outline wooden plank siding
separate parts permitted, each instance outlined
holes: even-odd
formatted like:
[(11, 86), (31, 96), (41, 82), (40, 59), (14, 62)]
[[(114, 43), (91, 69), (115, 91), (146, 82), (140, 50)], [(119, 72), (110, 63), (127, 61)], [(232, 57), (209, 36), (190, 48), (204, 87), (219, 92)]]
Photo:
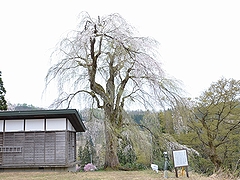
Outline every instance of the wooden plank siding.
[(74, 162), (76, 159), (76, 143), (75, 145), (76, 139), (76, 133), (71, 132), (69, 133), (68, 134), (68, 141), (67, 139), (68, 145), (68, 161), (70, 162)]
[(75, 171), (76, 159), (76, 132), (84, 132), (86, 128), (83, 123), (80, 115), (76, 109), (61, 109), (57, 110), (42, 110), (20, 111), (0, 111), (0, 169), (17, 169), (19, 168), (24, 169), (61, 169)]
[(5, 146), (14, 147), (22, 147), (20, 152), (8, 151), (10, 152), (0, 152), (0, 164), (3, 167), (36, 167), (63, 166), (67, 166), (72, 163), (76, 161), (76, 133), (69, 131), (37, 131), (35, 132), (6, 132), (0, 133), (0, 146), (7, 147)]
[[(3, 134), (4, 133), (0, 132), (0, 146), (3, 146)], [(0, 153), (0, 168), (2, 165), (2, 153)]]

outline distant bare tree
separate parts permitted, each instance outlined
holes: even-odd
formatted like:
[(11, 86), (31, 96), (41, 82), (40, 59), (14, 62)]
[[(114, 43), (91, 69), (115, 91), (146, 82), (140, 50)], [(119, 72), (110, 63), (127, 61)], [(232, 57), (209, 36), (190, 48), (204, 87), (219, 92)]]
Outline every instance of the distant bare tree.
[(59, 97), (55, 102), (56, 107), (65, 103), (68, 108), (75, 98), (86, 94), (92, 102), (92, 105), (104, 110), (105, 114), (105, 125), (106, 147), (105, 167), (118, 168), (119, 162), (117, 155), (117, 139), (124, 124), (122, 114), (124, 108), (126, 104), (133, 104), (139, 107), (151, 108), (163, 106), (167, 103), (172, 105), (179, 98), (178, 93), (179, 89), (174, 80), (168, 79), (165, 75), (158, 60), (158, 55), (157, 50), (158, 42), (151, 38), (139, 37), (134, 36), (135, 30), (118, 14), (113, 14), (103, 17), (95, 19), (90, 17), (88, 13), (82, 13), (81, 20), (77, 29), (69, 33), (66, 38), (61, 40), (53, 54), (57, 61), (49, 70), (46, 79), (47, 87), (53, 79), (57, 79), (59, 87)]

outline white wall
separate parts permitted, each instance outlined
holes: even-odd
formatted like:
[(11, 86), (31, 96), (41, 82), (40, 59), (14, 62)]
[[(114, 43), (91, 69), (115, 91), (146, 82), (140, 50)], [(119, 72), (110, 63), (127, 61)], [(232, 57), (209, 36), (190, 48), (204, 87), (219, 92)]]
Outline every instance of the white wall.
[(0, 120), (0, 132), (3, 132), (3, 128), (4, 120)]
[(5, 123), (5, 131), (8, 132), (23, 131), (24, 129), (24, 120), (6, 120)]
[(66, 121), (68, 122), (67, 127), (68, 129), (66, 130), (72, 131), (76, 131), (69, 120)]
[(47, 131), (58, 130), (66, 130), (66, 118), (55, 118), (53, 119), (46, 119), (46, 129)]
[[(46, 119), (46, 126), (45, 124), (45, 119), (26, 119), (25, 122), (25, 131), (52, 131), (63, 130), (76, 131), (69, 120), (65, 118), (54, 118), (52, 119)], [(11, 132), (24, 131), (24, 120), (22, 119), (20, 120), (5, 120), (5, 132)], [(0, 132), (3, 132), (4, 130), (4, 120), (0, 120)]]
[(44, 131), (44, 119), (26, 119), (25, 122), (25, 131)]

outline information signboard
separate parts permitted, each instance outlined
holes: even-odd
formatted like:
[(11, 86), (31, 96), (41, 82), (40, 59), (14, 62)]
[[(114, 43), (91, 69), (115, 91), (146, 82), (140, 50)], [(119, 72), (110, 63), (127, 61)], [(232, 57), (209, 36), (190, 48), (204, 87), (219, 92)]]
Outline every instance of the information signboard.
[(181, 167), (188, 166), (187, 150), (183, 149), (184, 150), (175, 150), (173, 151), (173, 155), (174, 167)]
[(187, 177), (189, 177), (188, 172), (188, 162), (187, 151), (186, 149), (182, 149), (180, 150), (173, 150), (173, 160), (176, 176), (177, 177), (178, 177), (178, 173), (177, 169), (178, 167), (182, 167), (182, 171), (184, 166), (185, 168)]

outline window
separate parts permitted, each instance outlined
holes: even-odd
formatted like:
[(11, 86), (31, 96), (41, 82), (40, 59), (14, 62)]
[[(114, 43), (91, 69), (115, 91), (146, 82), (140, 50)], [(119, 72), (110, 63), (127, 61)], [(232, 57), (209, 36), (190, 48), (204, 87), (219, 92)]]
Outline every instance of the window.
[(18, 146), (3, 146), (5, 147), (0, 147), (0, 152), (11, 152), (9, 153), (14, 152), (22, 152), (22, 147)]

